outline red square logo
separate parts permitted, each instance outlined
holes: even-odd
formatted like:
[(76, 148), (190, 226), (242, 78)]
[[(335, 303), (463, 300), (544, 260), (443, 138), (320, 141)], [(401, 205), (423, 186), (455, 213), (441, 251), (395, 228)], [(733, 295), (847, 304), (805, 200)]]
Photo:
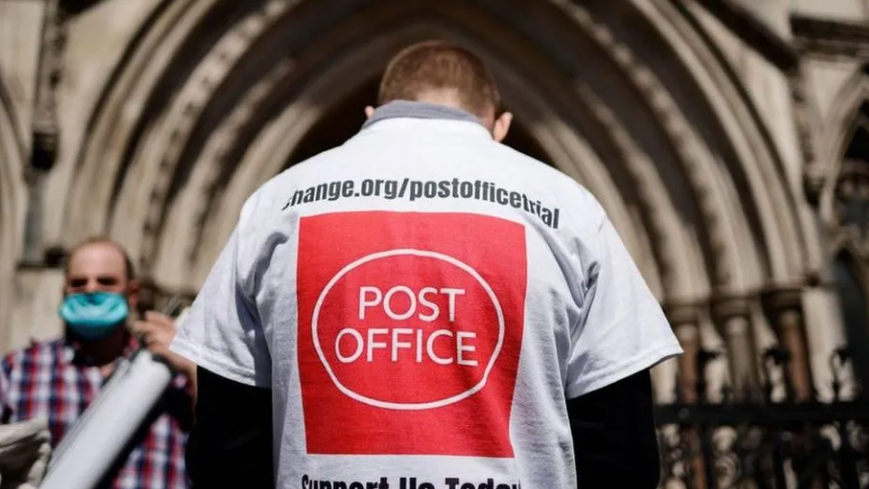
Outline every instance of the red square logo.
[(500, 457), (514, 456), (509, 434), (511, 410), (523, 333), (527, 267), (524, 225), (502, 219), (472, 214), (444, 213), (350, 212), (300, 218), (298, 258), (298, 355), (307, 449), (309, 454), (419, 454)]

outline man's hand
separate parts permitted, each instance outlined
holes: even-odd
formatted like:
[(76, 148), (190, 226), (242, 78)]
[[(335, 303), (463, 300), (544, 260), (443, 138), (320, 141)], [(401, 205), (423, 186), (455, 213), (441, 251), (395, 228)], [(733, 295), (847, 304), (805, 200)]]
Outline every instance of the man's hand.
[(43, 419), (35, 419), (30, 421), (9, 425), (0, 426), (0, 489), (34, 489), (38, 487), (44, 476), (48, 461), (51, 453), (50, 438), (47, 421)]
[(146, 348), (154, 355), (163, 358), (175, 369), (191, 380), (195, 379), (196, 367), (192, 362), (170, 351), (169, 347), (177, 332), (177, 328), (173, 319), (160, 313), (150, 311), (145, 313), (144, 320), (136, 321), (133, 328)]

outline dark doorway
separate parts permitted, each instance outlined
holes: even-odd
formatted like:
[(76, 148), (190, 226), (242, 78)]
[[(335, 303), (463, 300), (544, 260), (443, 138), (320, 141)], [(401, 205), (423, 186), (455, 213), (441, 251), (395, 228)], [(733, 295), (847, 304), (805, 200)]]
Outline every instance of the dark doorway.
[(860, 108), (852, 137), (846, 150), (840, 173), (837, 179), (834, 197), (834, 220), (844, 244), (835, 260), (833, 271), (841, 303), (848, 343), (854, 368), (865, 390), (869, 385), (869, 306), (867, 302), (867, 287), (869, 279), (865, 274), (869, 260), (869, 255), (865, 251), (869, 238), (869, 103), (864, 103)]
[(867, 308), (865, 289), (850, 257), (843, 253), (836, 258), (833, 269), (835, 282), (841, 303), (847, 340), (855, 372), (864, 390), (869, 386), (869, 308)]
[[(332, 109), (311, 128), (299, 144), (288, 162), (287, 166), (303, 161), (323, 151), (340, 145), (355, 134), (365, 121), (364, 108), (369, 105), (374, 105), (376, 100), (378, 85), (378, 80), (374, 79), (361, 86), (353, 92), (348, 94), (335, 104)], [(522, 125), (520, 121), (514, 121), (510, 132), (504, 143), (521, 152), (541, 161), (551, 164), (545, 152)]]

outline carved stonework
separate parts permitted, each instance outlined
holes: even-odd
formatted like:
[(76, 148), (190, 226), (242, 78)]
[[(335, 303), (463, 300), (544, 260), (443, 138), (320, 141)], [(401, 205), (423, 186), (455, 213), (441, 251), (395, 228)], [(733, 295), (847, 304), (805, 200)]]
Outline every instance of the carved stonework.
[[(776, 288), (765, 291), (763, 298), (774, 330), (777, 336), (783, 358), (786, 389), (788, 396), (799, 401), (804, 401), (812, 398), (814, 391), (808, 352), (802, 302), (803, 291), (799, 286), (788, 288)], [(766, 357), (775, 358), (777, 351), (767, 351)]]
[(635, 186), (638, 198), (644, 205), (644, 209), (648, 214), (648, 228), (650, 236), (656, 244), (654, 251), (662, 278), (666, 290), (674, 290), (678, 288), (678, 274), (679, 246), (673, 242), (675, 237), (665, 226), (665, 219), (661, 211), (661, 195), (657, 194), (654, 186), (644, 182), (643, 170), (639, 160), (643, 155), (625, 129), (619, 123), (616, 117), (603, 101), (598, 98), (588, 87), (579, 87), (578, 92), (597, 122), (607, 129), (622, 158)]
[(690, 304), (668, 304), (664, 309), (669, 320), (684, 352), (679, 358), (679, 366), (677, 399), (684, 403), (694, 404), (700, 401), (705, 395), (705, 374), (698, 363), (698, 359), (702, 349), (702, 344), (698, 325), (699, 315), (697, 306)]
[(44, 20), (38, 74), (36, 96), (33, 118), (32, 165), (36, 170), (47, 171), (52, 168), (56, 156), (59, 131), (57, 116), (56, 91), (63, 68), (63, 52), (65, 41), (65, 36), (63, 24), (64, 16), (57, 0), (50, 0), (45, 3)]
[(45, 4), (36, 86), (31, 135), (30, 165), (25, 169), (25, 178), (28, 188), (28, 199), (23, 242), (23, 252), (19, 263), (24, 266), (38, 266), (42, 264), (44, 211), (43, 208), (43, 188), (47, 174), (53, 168), (58, 150), (59, 129), (57, 112), (56, 93), (62, 70), (65, 39), (63, 22), (64, 16), (58, 0), (47, 0)]
[(838, 57), (869, 60), (869, 27), (865, 23), (853, 22), (843, 22), (814, 18), (795, 16), (791, 18), (791, 25), (794, 36), (794, 44), (800, 52)]
[(166, 205), (176, 172), (192, 135), (203, 112), (234, 67), (249, 51), (249, 47), (282, 15), (292, 2), (288, 1), (270, 1), (263, 4), (233, 26), (218, 42), (206, 58), (197, 68), (174, 104), (183, 108), (180, 116), (173, 118), (174, 124), (164, 156), (160, 163), (160, 173), (151, 195), (140, 256), (142, 269), (148, 271), (152, 270), (158, 249), (159, 238), (165, 218)]
[(799, 147), (805, 163), (805, 169), (803, 177), (804, 192), (808, 201), (813, 205), (817, 205), (823, 188), (825, 172), (820, 167), (821, 163), (818, 159), (817, 152), (814, 145), (814, 130), (812, 123), (814, 116), (808, 97), (805, 76), (803, 72), (797, 71), (788, 77), (791, 98), (793, 105), (794, 125), (798, 138)]
[(750, 314), (750, 302), (748, 298), (740, 296), (722, 296), (713, 301), (711, 305), (711, 310), (716, 326), (726, 345), (729, 358), (731, 390), (735, 400), (743, 401), (759, 398), (761, 393), (758, 372), (758, 359)]
[(835, 186), (833, 207), (832, 224), (833, 241), (839, 248), (843, 247), (847, 249), (857, 258), (869, 260), (869, 161), (849, 160), (844, 162)]
[(209, 169), (206, 183), (203, 185), (207, 198), (202, 199), (197, 203), (194, 236), (188, 245), (187, 257), (191, 263), (195, 262), (199, 251), (198, 243), (202, 238), (211, 207), (219, 201), (219, 195), (224, 188), (220, 179), (227, 178), (227, 168), (231, 167), (230, 155), (235, 155), (239, 144), (238, 140), (245, 128), (256, 116), (258, 111), (263, 111), (272, 91), (292, 70), (293, 64), (290, 59), (278, 64), (258, 83), (247, 93), (242, 98), (238, 105), (209, 137), (209, 141), (198, 159), (197, 164)]
[[(173, 181), (190, 152), (197, 124), (208, 104), (213, 102), (228, 72), (235, 68), (252, 44), (294, 3), (285, 1), (269, 3), (240, 21), (231, 28), (200, 63), (173, 104), (184, 109), (166, 119), (168, 143), (159, 163), (160, 173), (151, 192), (140, 255), (142, 270), (154, 270), (160, 250), (160, 242), (165, 239), (168, 206), (174, 197)], [(702, 144), (667, 89), (627, 44), (612, 34), (608, 28), (575, 4), (563, 5), (573, 20), (604, 49), (637, 88), (646, 94), (649, 108), (662, 123), (661, 127), (676, 150), (693, 193), (704, 198), (697, 198), (704, 230), (709, 235), (715, 268), (715, 285), (725, 288), (729, 285), (739, 256), (726, 237), (728, 221), (722, 200), (716, 198), (714, 175), (698, 158)], [(198, 215), (191, 232), (196, 237), (186, 244), (188, 257), (198, 252), (206, 212), (212, 212), (222, 174), (219, 168), (223, 154), (238, 153), (236, 146), (239, 133), (263, 99), (268, 100), (268, 94), (257, 93), (260, 87), (254, 87), (209, 139), (216, 143), (208, 145), (197, 159), (196, 165), (208, 165), (217, 169), (206, 173), (207, 198), (200, 200)], [(673, 271), (685, 269), (680, 251), (684, 246), (665, 223), (667, 210), (661, 210), (660, 202), (668, 200), (664, 192), (655, 193), (629, 156), (637, 152), (636, 143), (629, 141), (618, 148), (625, 154), (624, 162), (637, 182), (636, 187), (645, 212), (649, 213), (648, 224), (666, 290), (676, 290), (686, 279)], [(617, 114), (607, 113), (604, 100), (600, 112), (591, 107), (598, 122), (609, 128), (614, 139), (618, 139), (620, 126)], [(270, 75), (260, 80), (266, 93), (275, 89)]]
[[(597, 22), (587, 10), (572, 2), (569, 6), (574, 21), (585, 29), (593, 40), (611, 55), (612, 59), (649, 101), (648, 105), (660, 122), (660, 127), (668, 136), (680, 158), (688, 181), (696, 195), (713, 195), (710, 189), (715, 186), (710, 174), (698, 160), (699, 143), (684, 115), (666, 89), (651, 69), (635, 56), (628, 45), (620, 41), (604, 24)], [(715, 252), (713, 270), (716, 285), (726, 289), (733, 278), (730, 273), (735, 267), (734, 251), (726, 246), (725, 232), (722, 227), (726, 220), (716, 199), (697, 199), (698, 206)], [(661, 251), (662, 268), (666, 271), (675, 269), (673, 262), (681, 259), (676, 249), (667, 246), (666, 235), (658, 233), (658, 250), (671, 250), (669, 254)], [(643, 202), (648, 204), (650, 199), (646, 197)]]
[[(831, 274), (841, 306), (844, 344), (839, 345), (851, 356), (850, 362), (859, 384), (864, 383), (864, 391), (869, 374), (866, 351), (869, 323), (866, 309), (869, 262), (869, 101), (862, 99), (864, 91), (848, 99), (855, 113), (849, 126), (839, 128), (840, 134), (850, 134), (834, 157), (836, 164), (831, 165), (825, 176), (824, 198), (821, 202), (821, 216), (827, 229), (830, 245), (829, 254), (833, 259)], [(868, 79), (864, 68), (863, 78), (858, 86), (864, 86)], [(869, 45), (869, 29), (866, 38)]]
[(821, 216), (826, 226), (830, 241), (830, 252), (833, 257), (843, 252), (859, 262), (869, 263), (869, 101), (864, 100), (855, 107), (850, 130), (850, 136), (839, 151), (840, 164), (830, 165), (824, 177), (824, 199), (821, 203)]

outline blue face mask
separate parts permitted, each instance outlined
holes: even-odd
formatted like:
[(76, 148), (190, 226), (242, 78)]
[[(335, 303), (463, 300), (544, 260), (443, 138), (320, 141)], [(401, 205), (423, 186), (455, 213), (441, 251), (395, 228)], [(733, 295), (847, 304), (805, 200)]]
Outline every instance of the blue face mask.
[(60, 316), (74, 333), (83, 339), (94, 340), (105, 338), (116, 329), (123, 325), (129, 313), (126, 297), (121, 293), (98, 292), (71, 294), (65, 297), (59, 311)]

